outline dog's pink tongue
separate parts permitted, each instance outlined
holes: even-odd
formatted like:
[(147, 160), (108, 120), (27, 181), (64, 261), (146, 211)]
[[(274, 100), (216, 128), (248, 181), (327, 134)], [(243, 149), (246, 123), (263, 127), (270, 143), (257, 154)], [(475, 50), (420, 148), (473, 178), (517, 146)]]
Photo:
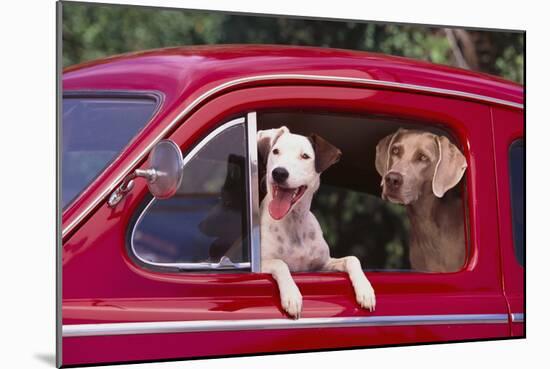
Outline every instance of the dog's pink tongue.
[(291, 205), (292, 196), (294, 192), (293, 190), (286, 190), (279, 188), (273, 192), (273, 198), (269, 204), (269, 212), (272, 218), (276, 220), (280, 220), (289, 212)]

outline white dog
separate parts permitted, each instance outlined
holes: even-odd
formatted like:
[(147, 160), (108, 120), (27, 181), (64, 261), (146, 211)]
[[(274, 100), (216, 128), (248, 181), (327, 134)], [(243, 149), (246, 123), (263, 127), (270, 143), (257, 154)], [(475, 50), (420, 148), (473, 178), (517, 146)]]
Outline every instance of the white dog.
[(342, 152), (319, 136), (314, 135), (307, 137), (290, 133), (287, 127), (283, 127), (257, 132), (259, 155), (267, 161), (265, 182), (268, 192), (261, 204), (260, 214), (261, 230), (261, 266), (262, 272), (271, 274), (277, 283), (279, 289), (282, 307), (292, 318), (299, 319), (302, 308), (302, 296), (290, 273), (301, 271), (340, 271), (347, 272), (354, 288), (357, 302), (362, 307), (373, 311), (375, 306), (375, 296), (373, 288), (363, 272), (359, 260), (354, 256), (335, 259), (330, 257), (329, 248), (323, 237), (323, 233), (317, 220), (310, 210), (311, 201), (320, 184), (320, 173), (339, 160)]

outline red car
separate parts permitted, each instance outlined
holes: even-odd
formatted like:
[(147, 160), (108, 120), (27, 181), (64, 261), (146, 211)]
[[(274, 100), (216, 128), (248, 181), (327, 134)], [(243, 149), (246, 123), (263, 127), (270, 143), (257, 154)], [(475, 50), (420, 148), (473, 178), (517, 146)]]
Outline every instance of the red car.
[[(524, 89), (519, 85), (491, 76), (418, 61), (354, 51), (299, 47), (235, 45), (163, 49), (122, 55), (66, 68), (63, 74), (62, 144), (61, 156), (62, 250), (62, 365), (69, 365), (170, 359), (520, 337), (525, 337), (524, 314)], [(296, 273), (293, 277), (305, 298), (300, 320), (289, 319), (281, 308), (276, 284), (270, 275), (260, 273), (260, 248), (258, 206), (261, 196), (261, 169), (256, 150), (256, 130), (285, 125), (295, 132), (321, 134), (343, 150), (342, 161), (325, 172), (313, 208), (334, 254), (359, 256), (377, 295), (376, 312), (360, 309), (345, 273)], [(456, 191), (462, 196), (466, 255), (462, 269), (451, 273), (427, 273), (411, 270), (407, 255), (408, 226), (404, 208), (380, 199), (380, 178), (374, 167), (375, 147), (380, 138), (400, 127), (412, 127), (447, 134), (464, 153), (469, 167)], [(153, 185), (154, 166), (177, 173), (172, 182)]]

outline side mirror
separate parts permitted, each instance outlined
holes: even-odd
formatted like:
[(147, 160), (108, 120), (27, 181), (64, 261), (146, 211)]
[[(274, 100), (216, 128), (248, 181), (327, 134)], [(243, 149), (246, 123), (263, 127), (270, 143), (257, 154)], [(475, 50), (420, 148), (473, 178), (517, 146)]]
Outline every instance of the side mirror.
[(155, 198), (160, 199), (166, 199), (172, 197), (177, 191), (181, 183), (183, 175), (183, 157), (180, 149), (172, 140), (160, 140), (153, 148), (149, 156), (148, 163), (149, 169), (137, 169), (126, 177), (122, 183), (111, 195), (108, 202), (110, 207), (114, 207), (119, 203), (126, 193), (130, 191), (133, 187), (134, 178), (141, 177), (147, 180), (148, 189)]
[(149, 190), (155, 198), (162, 199), (170, 198), (175, 194), (181, 183), (183, 174), (183, 157), (180, 149), (172, 140), (162, 140), (155, 145), (152, 150), (149, 157), (149, 169), (143, 170), (138, 169), (135, 171), (136, 177), (142, 177), (146, 178)]

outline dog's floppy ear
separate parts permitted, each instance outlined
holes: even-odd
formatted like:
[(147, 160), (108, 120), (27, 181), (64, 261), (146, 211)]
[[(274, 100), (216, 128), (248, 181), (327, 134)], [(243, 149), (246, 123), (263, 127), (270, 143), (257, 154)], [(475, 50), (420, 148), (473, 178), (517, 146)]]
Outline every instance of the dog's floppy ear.
[(405, 132), (405, 130), (400, 128), (395, 132), (381, 139), (378, 143), (376, 147), (376, 152), (375, 165), (376, 169), (382, 178), (383, 178), (389, 169), (390, 154), (390, 150), (391, 146), (397, 137), (399, 133)]
[(432, 183), (432, 190), (435, 195), (440, 198), (450, 189), (454, 187), (461, 179), (467, 167), (466, 160), (464, 156), (456, 146), (450, 142), (448, 138), (443, 136), (437, 136), (435, 138), (439, 153), (439, 158), (436, 165)]
[(340, 160), (342, 153), (339, 149), (321, 137), (315, 134), (312, 134), (308, 136), (311, 143), (315, 153), (315, 168), (318, 173), (322, 172)]
[(281, 135), (285, 133), (289, 133), (288, 127), (284, 126), (275, 129), (261, 130), (257, 132), (257, 147), (260, 158), (264, 164), (267, 162), (268, 155), (271, 149), (277, 140)]

